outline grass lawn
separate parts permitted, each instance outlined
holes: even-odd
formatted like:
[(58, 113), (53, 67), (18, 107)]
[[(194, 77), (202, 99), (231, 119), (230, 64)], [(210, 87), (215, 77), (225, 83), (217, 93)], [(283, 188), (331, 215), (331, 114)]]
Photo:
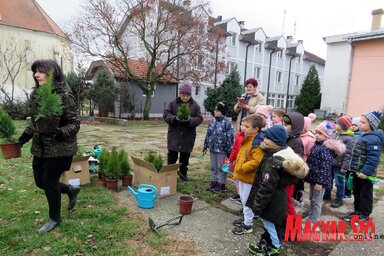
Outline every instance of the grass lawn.
[[(132, 211), (118, 201), (114, 193), (100, 185), (96, 177), (92, 177), (91, 184), (83, 186), (78, 198), (78, 203), (74, 211), (68, 212), (66, 208), (68, 201), (67, 195), (63, 195), (62, 206), (63, 223), (51, 233), (39, 234), (35, 231), (48, 220), (48, 208), (46, 199), (43, 191), (35, 186), (31, 167), (32, 157), (29, 152), (31, 143), (26, 143), (22, 149), (22, 158), (4, 160), (0, 154), (0, 255), (169, 255), (181, 242), (170, 236), (157, 236), (149, 230), (146, 218), (140, 214)], [(24, 127), (24, 122), (17, 122), (19, 135)], [(86, 133), (78, 136), (86, 139)]]

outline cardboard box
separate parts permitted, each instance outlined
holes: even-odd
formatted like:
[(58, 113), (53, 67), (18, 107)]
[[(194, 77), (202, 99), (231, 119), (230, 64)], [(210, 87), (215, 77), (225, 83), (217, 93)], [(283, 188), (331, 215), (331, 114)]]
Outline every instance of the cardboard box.
[(90, 178), (89, 165), (88, 160), (90, 156), (81, 156), (79, 157), (74, 157), (72, 161), (72, 163), (69, 170), (64, 172), (61, 176), (61, 182), (67, 184), (76, 185), (74, 186), (82, 185), (90, 183)]
[(141, 184), (148, 184), (152, 185), (156, 187), (158, 191), (158, 198), (169, 196), (176, 194), (177, 186), (177, 171), (180, 165), (181, 164), (175, 164), (167, 165), (163, 166), (159, 172), (156, 169), (153, 164), (138, 158), (131, 157), (134, 163), (133, 185), (137, 187)]

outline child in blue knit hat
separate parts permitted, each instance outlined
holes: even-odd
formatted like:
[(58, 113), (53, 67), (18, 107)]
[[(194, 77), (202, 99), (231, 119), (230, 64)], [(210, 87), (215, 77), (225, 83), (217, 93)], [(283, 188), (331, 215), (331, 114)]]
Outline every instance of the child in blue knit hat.
[(350, 169), (353, 173), (353, 184), (354, 206), (354, 211), (345, 217), (344, 218), (345, 221), (350, 221), (354, 215), (359, 215), (359, 220), (367, 220), (372, 212), (373, 208), (373, 183), (367, 179), (370, 176), (376, 176), (377, 167), (378, 167), (384, 141), (384, 131), (378, 128), (381, 118), (381, 113), (374, 111), (363, 114), (360, 121), (359, 126), (360, 129), (363, 133), (354, 143), (352, 148)]

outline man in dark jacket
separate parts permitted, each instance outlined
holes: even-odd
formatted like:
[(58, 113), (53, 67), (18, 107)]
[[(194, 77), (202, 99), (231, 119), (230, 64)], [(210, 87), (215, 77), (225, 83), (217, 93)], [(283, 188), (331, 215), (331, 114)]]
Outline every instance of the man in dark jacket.
[(282, 242), (284, 231), (284, 223), (287, 213), (287, 199), (285, 189), (292, 181), (291, 177), (304, 178), (308, 172), (308, 168), (303, 159), (293, 152), (291, 148), (285, 146), (286, 144), (287, 134), (285, 130), (282, 126), (273, 126), (265, 131), (265, 138), (261, 146), (265, 152), (264, 157), (257, 172), (247, 203), (248, 207), (252, 208), (254, 214), (260, 216), (265, 231), (257, 245), (249, 244), (248, 248), (251, 253), (259, 255), (276, 255), (280, 254), (281, 240)]
[[(168, 164), (173, 164), (177, 161), (179, 151), (180, 155), (179, 163), (181, 163), (178, 174), (182, 181), (188, 181), (187, 171), (188, 171), (189, 158), (194, 146), (196, 135), (196, 127), (202, 123), (203, 117), (199, 105), (191, 96), (192, 86), (188, 83), (184, 83), (179, 90), (179, 97), (169, 103), (164, 110), (163, 117), (168, 124), (167, 144), (168, 150), (168, 155), (167, 160)], [(178, 110), (181, 104), (189, 104), (190, 115), (187, 119), (183, 119), (178, 116)]]

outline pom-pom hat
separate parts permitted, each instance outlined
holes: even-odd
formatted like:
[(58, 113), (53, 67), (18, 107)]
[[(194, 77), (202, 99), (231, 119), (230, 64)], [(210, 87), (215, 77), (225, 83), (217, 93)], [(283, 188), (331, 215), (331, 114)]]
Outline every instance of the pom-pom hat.
[(351, 124), (352, 124), (352, 120), (350, 116), (345, 115), (340, 117), (339, 117), (336, 122), (336, 124), (337, 124), (345, 131), (350, 128)]
[(330, 121), (324, 120), (317, 126), (315, 130), (321, 133), (328, 138), (330, 138), (333, 133), (335, 129), (335, 125), (334, 123)]
[(368, 112), (362, 115), (365, 116), (367, 118), (372, 129), (373, 130), (377, 130), (381, 119), (381, 113), (377, 111), (371, 111), (373, 112)]

